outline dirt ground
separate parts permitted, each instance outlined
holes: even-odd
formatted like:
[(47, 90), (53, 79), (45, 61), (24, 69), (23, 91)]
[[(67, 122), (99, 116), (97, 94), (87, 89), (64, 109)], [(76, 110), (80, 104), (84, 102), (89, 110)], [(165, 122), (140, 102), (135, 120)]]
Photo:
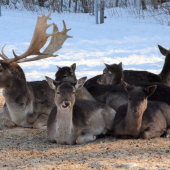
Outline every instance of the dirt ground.
[(120, 169), (149, 170), (156, 169), (161, 170), (166, 169), (170, 169), (170, 139), (160, 138), (149, 140), (123, 140), (115, 139), (111, 137), (99, 139), (94, 142), (82, 145), (76, 145), (72, 146), (66, 145), (59, 145), (54, 143), (50, 143), (46, 134), (46, 130), (41, 130), (22, 128), (13, 128), (11, 129), (6, 127), (2, 115), (2, 107), (4, 100), (1, 94), (0, 95), (0, 162), (0, 169), (7, 170), (21, 169), (28, 170), (40, 170), (47, 169), (51, 170), (62, 169), (103, 169)]

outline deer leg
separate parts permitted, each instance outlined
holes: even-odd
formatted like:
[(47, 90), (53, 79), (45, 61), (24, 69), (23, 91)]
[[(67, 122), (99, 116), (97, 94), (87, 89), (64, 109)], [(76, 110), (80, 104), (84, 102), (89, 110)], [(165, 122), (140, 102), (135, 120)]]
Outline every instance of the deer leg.
[(16, 125), (13, 121), (9, 120), (7, 120), (6, 123), (7, 126), (10, 127), (15, 127)]
[(6, 125), (9, 127), (14, 127), (17, 125), (11, 120), (10, 115), (8, 109), (6, 105), (7, 104), (4, 104), (3, 109), (3, 116), (6, 120)]
[(162, 137), (167, 138), (169, 138), (170, 136), (170, 129), (169, 129), (165, 130), (165, 131)]
[(95, 140), (96, 140), (96, 136), (92, 135), (91, 133), (86, 131), (82, 131), (80, 135), (76, 140), (77, 145), (78, 144), (81, 144), (91, 142)]
[(161, 129), (156, 128), (152, 127), (154, 128), (149, 128), (145, 130), (145, 131), (141, 133), (140, 138), (145, 139), (149, 139), (159, 137), (163, 134), (164, 134), (164, 129), (161, 130)]
[[(48, 115), (45, 114), (41, 114), (34, 123), (33, 126), (33, 128), (38, 129), (44, 129), (43, 125), (44, 126), (47, 126)], [(45, 129), (46, 129), (46, 128), (45, 127)]]
[(29, 113), (27, 115), (27, 122), (31, 124), (33, 124), (37, 119), (37, 114)]

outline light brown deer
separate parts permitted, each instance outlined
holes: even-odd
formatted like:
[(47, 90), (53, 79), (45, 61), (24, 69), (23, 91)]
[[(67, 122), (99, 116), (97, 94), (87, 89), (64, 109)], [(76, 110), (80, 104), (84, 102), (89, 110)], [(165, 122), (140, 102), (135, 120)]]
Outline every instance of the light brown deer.
[(75, 95), (76, 89), (80, 89), (83, 85), (86, 79), (86, 78), (79, 79), (76, 84), (66, 82), (56, 81), (48, 77), (46, 77), (50, 87), (55, 90), (55, 99), (54, 99), (56, 106), (52, 110), (49, 116), (47, 127), (47, 132), (49, 137), (51, 141), (55, 141), (59, 144), (80, 144), (90, 142), (95, 140), (97, 135), (106, 134), (108, 130), (112, 130), (111, 129), (115, 115), (115, 111), (108, 106), (99, 102), (81, 99), (76, 99)]
[(153, 101), (148, 101), (148, 97), (152, 95), (157, 87), (156, 85), (149, 86), (146, 88), (141, 87), (137, 86), (131, 86), (127, 83), (123, 81), (122, 82), (122, 83), (125, 89), (128, 94), (128, 103), (120, 106), (117, 111), (116, 114), (114, 121), (113, 128), (113, 134), (118, 137), (123, 138), (138, 138), (149, 139), (157, 137), (159, 137), (165, 133), (165, 132), (169, 134), (170, 130), (170, 106), (167, 104), (163, 102)]
[[(2, 49), (0, 56), (2, 57), (0, 69), (0, 88), (3, 88), (3, 93), (5, 100), (5, 104), (3, 108), (3, 113), (6, 120), (7, 127), (13, 127), (17, 126), (26, 127), (41, 128), (47, 124), (47, 119), (50, 112), (54, 105), (54, 91), (49, 87), (47, 82), (45, 81), (26, 82), (25, 74), (21, 68), (17, 63), (32, 61), (38, 60), (50, 57), (56, 57), (53, 54), (61, 48), (65, 40), (71, 37), (66, 34), (71, 29), (66, 29), (65, 23), (63, 20), (64, 29), (59, 33), (57, 26), (53, 23), (47, 26), (47, 20), (50, 17), (51, 13), (46, 17), (43, 11), (42, 17), (38, 17), (32, 40), (26, 52), (20, 56), (17, 56), (13, 50), (14, 58), (9, 58), (3, 53), (4, 47)], [(52, 36), (49, 44), (45, 50), (40, 54), (40, 49), (46, 44), (48, 36)], [(48, 35), (46, 32), (47, 28), (51, 26), (53, 24), (53, 33)], [(31, 58), (25, 58), (31, 55), (39, 55)]]

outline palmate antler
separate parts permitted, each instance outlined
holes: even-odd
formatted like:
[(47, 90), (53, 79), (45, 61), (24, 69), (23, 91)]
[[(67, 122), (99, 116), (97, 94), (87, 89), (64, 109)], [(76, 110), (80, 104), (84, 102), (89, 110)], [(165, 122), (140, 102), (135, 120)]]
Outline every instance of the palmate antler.
[[(3, 52), (5, 45), (2, 48), (0, 56), (4, 59), (2, 60), (9, 63), (13, 62), (17, 62), (18, 63), (32, 61), (38, 60), (50, 57), (55, 57), (58, 55), (53, 55), (55, 52), (62, 48), (62, 46), (67, 38), (72, 38), (72, 37), (67, 35), (67, 32), (71, 29), (67, 29), (64, 20), (63, 23), (64, 29), (60, 32), (59, 33), (58, 28), (54, 23), (47, 25), (47, 19), (49, 19), (51, 12), (47, 15), (49, 16), (45, 16), (45, 14), (43, 11), (42, 17), (38, 17), (37, 19), (37, 23), (35, 28), (32, 40), (29, 47), (25, 53), (20, 56), (17, 56), (13, 49), (13, 54), (15, 58), (10, 59)], [(41, 54), (40, 51), (40, 50), (45, 44), (46, 43), (49, 36), (52, 36), (49, 44), (46, 48)], [(53, 33), (51, 34), (47, 34), (46, 31), (52, 24), (53, 26)], [(31, 58), (25, 58), (31, 55), (38, 55), (38, 56)]]

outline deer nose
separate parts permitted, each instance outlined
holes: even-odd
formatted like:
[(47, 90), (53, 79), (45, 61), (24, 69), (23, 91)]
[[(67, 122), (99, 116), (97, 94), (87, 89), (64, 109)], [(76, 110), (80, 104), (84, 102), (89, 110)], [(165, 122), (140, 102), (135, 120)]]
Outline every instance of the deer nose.
[(64, 105), (67, 107), (71, 105), (71, 102), (69, 101), (64, 101)]
[(138, 108), (134, 108), (131, 110), (135, 113), (136, 113), (140, 110)]

